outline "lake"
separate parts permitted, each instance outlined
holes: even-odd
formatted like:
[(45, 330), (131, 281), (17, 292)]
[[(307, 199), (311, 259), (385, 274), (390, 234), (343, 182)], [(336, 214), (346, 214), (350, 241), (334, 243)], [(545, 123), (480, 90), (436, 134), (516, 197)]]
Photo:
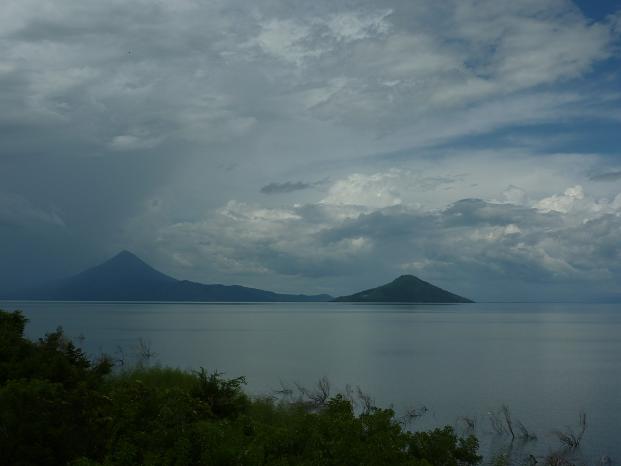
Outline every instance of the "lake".
[[(619, 305), (589, 304), (542, 304), (390, 305), (335, 303), (104, 303), (82, 302), (0, 302), (0, 309), (22, 309), (30, 320), (26, 334), (33, 339), (60, 326), (92, 356), (105, 352), (118, 358), (121, 347), (128, 361), (135, 357), (139, 339), (147, 342), (161, 364), (188, 369), (203, 368), (225, 372), (228, 377), (246, 375), (250, 393), (263, 394), (297, 383), (310, 387), (325, 375), (335, 389), (358, 385), (381, 406), (393, 406), (400, 415), (413, 408), (426, 413), (411, 424), (412, 430), (451, 424), (464, 431), (462, 416), (473, 419), (482, 444), (481, 452), (487, 456), (493, 451), (510, 451), (517, 457), (532, 453), (542, 455), (560, 448), (560, 442), (551, 432), (570, 426), (576, 430), (580, 411), (586, 412), (588, 425), (578, 456), (593, 465), (605, 454), (621, 461), (621, 310)], [(510, 442), (510, 436), (493, 434), (489, 413), (498, 410), (503, 404), (509, 407), (513, 416), (539, 437), (534, 443)]]

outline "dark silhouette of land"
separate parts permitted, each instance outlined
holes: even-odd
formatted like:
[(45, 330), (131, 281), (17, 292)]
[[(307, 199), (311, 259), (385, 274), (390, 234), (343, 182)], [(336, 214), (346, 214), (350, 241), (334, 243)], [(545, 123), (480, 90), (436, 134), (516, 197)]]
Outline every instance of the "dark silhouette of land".
[(8, 298), (15, 299), (85, 301), (141, 301), (248, 302), (314, 302), (329, 301), (333, 298), (328, 295), (304, 295), (284, 294), (236, 285), (206, 284), (176, 279), (158, 271), (127, 250), (122, 251), (108, 261), (68, 278), (56, 281), (40, 287), (13, 294)]
[(451, 293), (447, 291), (422, 280), (412, 275), (402, 275), (393, 281), (382, 286), (362, 291), (358, 293), (347, 296), (338, 297), (333, 301), (342, 302), (391, 302), (414, 303), (473, 303), (470, 299)]

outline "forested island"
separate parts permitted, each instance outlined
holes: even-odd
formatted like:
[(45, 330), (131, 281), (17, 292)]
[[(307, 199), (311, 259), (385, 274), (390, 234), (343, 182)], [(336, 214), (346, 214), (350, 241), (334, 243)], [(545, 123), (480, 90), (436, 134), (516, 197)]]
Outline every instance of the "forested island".
[(393, 281), (384, 285), (375, 288), (369, 289), (347, 296), (338, 297), (334, 301), (338, 302), (399, 303), (434, 303), (439, 304), (462, 303), (474, 303), (470, 299), (460, 296), (445, 290), (412, 275), (402, 275)]

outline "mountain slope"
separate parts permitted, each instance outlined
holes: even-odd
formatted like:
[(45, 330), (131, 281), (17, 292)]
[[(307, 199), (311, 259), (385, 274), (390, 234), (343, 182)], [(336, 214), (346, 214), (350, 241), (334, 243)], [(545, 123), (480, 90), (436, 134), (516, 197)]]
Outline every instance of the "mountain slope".
[(338, 302), (392, 302), (415, 303), (471, 303), (473, 301), (449, 292), (422, 280), (412, 275), (402, 275), (393, 281), (385, 285), (356, 293), (352, 295), (339, 297), (334, 300)]
[(297, 301), (328, 301), (333, 298), (325, 294), (312, 296), (284, 294), (236, 285), (228, 286), (218, 284), (210, 285), (175, 279), (156, 270), (128, 251), (123, 251), (111, 259), (99, 265), (71, 277), (57, 281), (36, 289), (26, 291), (10, 297), (14, 299), (108, 301), (238, 301), (249, 302), (253, 301), (274, 302)]

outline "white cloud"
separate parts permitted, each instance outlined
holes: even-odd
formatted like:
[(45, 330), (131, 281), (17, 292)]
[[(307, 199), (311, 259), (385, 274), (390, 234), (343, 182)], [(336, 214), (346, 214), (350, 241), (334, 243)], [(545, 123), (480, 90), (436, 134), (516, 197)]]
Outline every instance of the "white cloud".
[(582, 186), (576, 185), (565, 190), (565, 192), (561, 195), (555, 195), (542, 199), (535, 204), (536, 208), (544, 212), (548, 212), (552, 211), (566, 213), (570, 212), (574, 206), (576, 202), (584, 199), (584, 194)]
[(392, 14), (392, 10), (384, 10), (367, 14), (351, 11), (299, 19), (291, 18), (284, 19), (270, 18), (260, 20), (260, 33), (245, 44), (245, 47), (257, 47), (265, 53), (290, 64), (301, 67), (312, 61), (320, 58), (324, 55), (335, 51), (340, 45), (369, 38), (383, 36), (391, 29), (390, 23), (385, 20)]
[(346, 13), (339, 13), (329, 16), (325, 22), (334, 36), (341, 41), (349, 42), (385, 34), (389, 32), (391, 28), (390, 23), (385, 19), (393, 13), (393, 9), (389, 9), (371, 13), (363, 14), (350, 12)]
[(265, 52), (285, 61), (298, 65), (302, 65), (304, 60), (309, 57), (317, 57), (323, 52), (319, 49), (312, 49), (305, 46), (303, 42), (307, 39), (310, 33), (310, 27), (292, 20), (285, 20), (271, 19), (261, 24), (261, 32), (250, 44), (258, 46)]
[[(463, 199), (438, 209), (425, 209), (405, 201), (391, 187), (400, 185), (399, 179), (414, 179), (412, 173), (391, 170), (366, 176), (355, 174), (333, 182), (326, 197), (317, 203), (277, 208), (231, 202), (220, 210), (218, 216), (196, 223), (177, 224), (167, 228), (161, 233), (161, 243), (174, 249), (181, 245), (191, 257), (204, 257), (204, 263), (212, 264), (206, 274), (213, 273), (213, 263), (225, 274), (247, 274), (261, 267), (264, 274), (278, 276), (280, 283), (286, 283), (289, 277), (304, 277), (308, 280), (331, 277), (337, 281), (359, 270), (371, 271), (378, 276), (389, 276), (407, 271), (435, 280), (447, 280), (459, 287), (485, 293), (479, 286), (493, 282), (515, 282), (561, 284), (575, 281), (608, 286), (608, 291), (616, 289), (614, 284), (621, 276), (618, 260), (621, 256), (621, 246), (612, 233), (621, 226), (621, 193), (610, 199), (594, 199), (580, 186), (569, 187), (562, 193), (540, 197), (513, 186), (508, 188), (508, 198), (501, 203), (476, 199)], [(494, 292), (509, 292), (500, 285)]]
[(323, 204), (361, 206), (372, 208), (379, 208), (397, 205), (401, 203), (395, 180), (402, 175), (397, 171), (390, 171), (386, 173), (380, 173), (369, 175), (355, 174), (351, 175), (345, 179), (336, 181), (330, 188), (327, 196), (320, 202)]
[(526, 205), (528, 197), (525, 190), (519, 187), (511, 185), (501, 193), (504, 201), (510, 204), (521, 205)]

